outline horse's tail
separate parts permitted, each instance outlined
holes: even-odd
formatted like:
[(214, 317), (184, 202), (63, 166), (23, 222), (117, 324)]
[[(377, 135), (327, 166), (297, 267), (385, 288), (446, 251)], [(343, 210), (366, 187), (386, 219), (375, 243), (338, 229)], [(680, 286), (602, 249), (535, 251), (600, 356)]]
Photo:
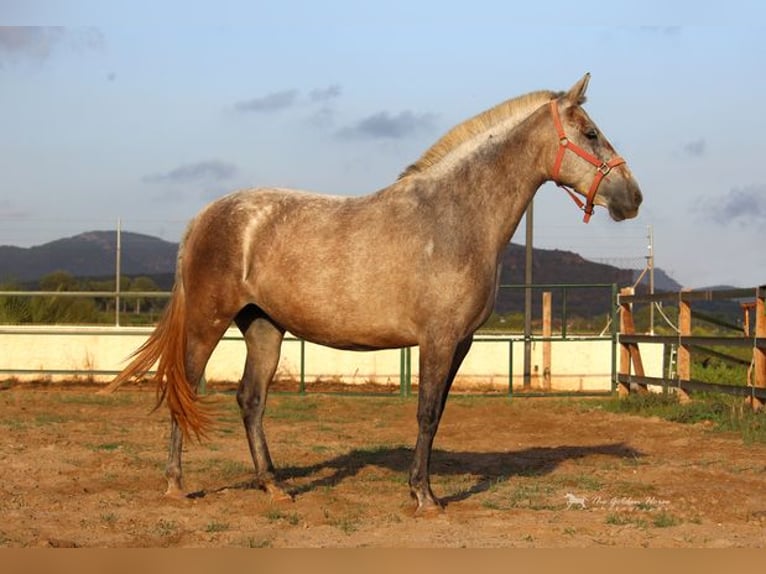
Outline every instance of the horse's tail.
[(166, 400), (172, 416), (186, 437), (193, 433), (199, 438), (205, 435), (212, 422), (210, 417), (199, 404), (193, 385), (187, 379), (185, 367), (186, 345), (186, 296), (182, 280), (178, 273), (170, 300), (161, 319), (148, 339), (133, 353), (131, 362), (118, 374), (106, 390), (112, 391), (130, 379), (144, 377), (156, 362), (157, 366), (153, 379), (157, 386), (157, 401), (154, 411)]

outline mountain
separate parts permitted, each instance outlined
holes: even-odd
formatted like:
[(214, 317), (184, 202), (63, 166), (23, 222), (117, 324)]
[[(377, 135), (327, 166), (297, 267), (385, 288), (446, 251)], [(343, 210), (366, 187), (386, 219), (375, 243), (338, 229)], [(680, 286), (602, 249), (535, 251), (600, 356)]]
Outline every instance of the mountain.
[[(676, 292), (682, 290), (682, 285), (676, 281), (661, 269), (654, 268), (654, 283), (655, 291), (665, 291)], [(649, 281), (648, 272), (642, 279), (641, 284), (648, 290)], [(633, 284), (637, 281), (643, 270), (633, 270)]]
[[(29, 248), (9, 246), (0, 246), (0, 283), (12, 280), (30, 282), (56, 271), (65, 271), (76, 277), (110, 277), (114, 275), (116, 263), (117, 235), (115, 231), (91, 231)], [(587, 260), (573, 252), (558, 250), (535, 249), (533, 259), (533, 282), (537, 284), (578, 283), (609, 283), (616, 282), (622, 285), (631, 285), (639, 273)], [(124, 231), (121, 234), (121, 274), (128, 276), (174, 273), (178, 244), (152, 236)], [(511, 243), (503, 256), (502, 284), (524, 284), (525, 247)], [(660, 270), (655, 270), (655, 283), (667, 286), (672, 290), (680, 287)], [(658, 277), (666, 277), (661, 283)]]
[[(532, 285), (589, 284), (609, 284), (616, 283), (620, 288), (634, 284), (634, 271), (619, 268), (609, 265), (590, 261), (573, 252), (560, 250), (533, 249)], [(552, 315), (559, 318), (565, 304), (567, 315), (589, 316), (610, 314), (611, 287), (567, 288), (566, 293), (560, 288), (534, 288), (532, 295), (533, 318), (539, 318), (541, 294), (545, 290), (550, 290), (552, 294)], [(501, 275), (501, 285), (523, 285), (525, 281), (525, 246), (510, 243), (504, 254)], [(500, 289), (495, 307), (496, 312), (502, 315), (513, 312), (523, 312), (525, 289)]]
[[(115, 276), (116, 246), (117, 236), (115, 231), (90, 231), (71, 237), (28, 248), (0, 246), (0, 283), (14, 282), (30, 284), (55, 271), (65, 271), (76, 277), (107, 278)], [(558, 250), (535, 249), (533, 257), (533, 284), (616, 283), (620, 286), (633, 285), (637, 272), (590, 261), (573, 252)], [(126, 276), (151, 276), (162, 289), (171, 289), (178, 245), (152, 236), (123, 231), (121, 235), (121, 275)], [(609, 288), (568, 290), (566, 296), (567, 312), (586, 316), (608, 312)], [(501, 285), (522, 285), (524, 280), (525, 247), (510, 243), (504, 255)], [(524, 302), (524, 290), (516, 288), (501, 289), (495, 310), (502, 314), (522, 311)], [(655, 283), (670, 286), (673, 291), (678, 285), (659, 270), (655, 270)], [(553, 295), (554, 313), (558, 313), (564, 296), (558, 289)], [(537, 289), (534, 295), (535, 317), (539, 314), (539, 294)]]
[[(0, 246), (0, 284), (11, 281), (22, 282), (34, 281), (55, 271), (65, 271), (77, 277), (103, 277), (114, 276), (116, 268), (117, 236), (116, 231), (92, 231), (28, 248), (9, 246)], [(152, 236), (122, 231), (121, 236), (121, 274), (128, 276), (164, 274), (174, 271), (178, 245)]]

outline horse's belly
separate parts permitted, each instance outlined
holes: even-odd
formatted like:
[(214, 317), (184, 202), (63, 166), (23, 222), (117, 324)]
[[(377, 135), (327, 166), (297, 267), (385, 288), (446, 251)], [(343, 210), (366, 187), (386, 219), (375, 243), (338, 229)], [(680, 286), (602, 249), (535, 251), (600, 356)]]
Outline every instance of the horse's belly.
[(373, 324), (360, 324), (356, 323), (340, 324), (331, 320), (321, 325), (307, 324), (303, 322), (289, 323), (285, 325), (288, 331), (298, 337), (314, 343), (345, 350), (371, 350), (403, 347), (417, 345), (417, 339), (404, 325), (401, 329), (378, 328)]
[(417, 330), (414, 321), (410, 320), (400, 309), (395, 310), (373, 302), (365, 305), (334, 305), (326, 300), (324, 305), (316, 305), (316, 301), (307, 296), (300, 301), (282, 302), (276, 305), (265, 305), (261, 306), (274, 321), (293, 335), (311, 342), (341, 349), (360, 350), (368, 350), (405, 347), (417, 344)]

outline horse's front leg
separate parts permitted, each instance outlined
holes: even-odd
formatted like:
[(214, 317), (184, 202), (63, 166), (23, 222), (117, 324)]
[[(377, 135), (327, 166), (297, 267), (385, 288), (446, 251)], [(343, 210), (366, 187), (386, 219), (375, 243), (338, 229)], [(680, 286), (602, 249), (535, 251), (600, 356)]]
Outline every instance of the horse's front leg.
[(409, 482), (411, 495), (417, 500), (416, 514), (432, 511), (441, 510), (443, 507), (440, 501), (434, 496), (430, 484), (430, 461), (433, 441), (437, 429), (440, 416), (438, 407), (440, 401), (434, 388), (428, 388), (428, 384), (423, 382), (422, 375), (419, 385), (419, 398), (417, 418), (418, 422), (418, 435), (416, 443), (414, 457), (410, 471)]
[(179, 498), (186, 496), (183, 489), (182, 468), (182, 460), (183, 434), (175, 418), (171, 416), (171, 426), (168, 457), (166, 465), (165, 474), (167, 481), (167, 485), (166, 496)]
[(448, 393), (456, 374), (472, 343), (472, 336), (455, 345), (420, 345), (420, 375), (417, 419), (418, 423), (418, 435), (415, 448), (414, 459), (411, 467), (409, 482), (411, 494), (417, 501), (416, 514), (441, 510), (444, 506), (433, 494), (430, 484), (430, 461), (433, 443), (444, 408)]

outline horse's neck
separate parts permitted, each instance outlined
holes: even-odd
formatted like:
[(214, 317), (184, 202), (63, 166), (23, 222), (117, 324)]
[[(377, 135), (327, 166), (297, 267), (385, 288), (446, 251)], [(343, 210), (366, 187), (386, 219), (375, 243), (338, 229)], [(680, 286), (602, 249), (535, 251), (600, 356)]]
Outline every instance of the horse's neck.
[(538, 110), (527, 121), (505, 134), (493, 135), (491, 140), (480, 146), (448, 170), (436, 171), (434, 184), (444, 188), (452, 195), (451, 201), (461, 202), (467, 214), (472, 214), (479, 232), (499, 250), (503, 249), (513, 234), (535, 193), (549, 176), (546, 168), (551, 154), (551, 134), (556, 135), (551, 125), (551, 133), (547, 133), (547, 115)]

